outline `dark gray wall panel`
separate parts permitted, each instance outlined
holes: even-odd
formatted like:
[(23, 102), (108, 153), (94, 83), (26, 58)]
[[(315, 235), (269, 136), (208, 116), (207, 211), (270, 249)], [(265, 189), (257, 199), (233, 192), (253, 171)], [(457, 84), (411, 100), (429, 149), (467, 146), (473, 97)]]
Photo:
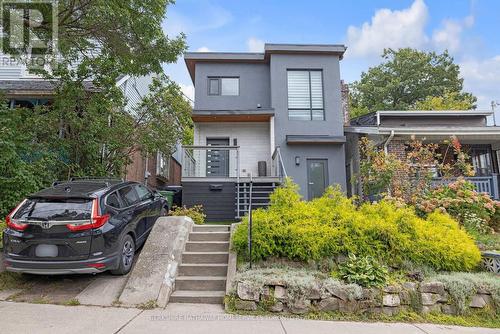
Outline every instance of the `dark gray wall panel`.
[[(236, 199), (235, 182), (208, 182), (183, 182), (183, 205), (190, 207), (196, 205), (202, 205), (207, 216), (207, 221), (224, 221), (228, 220), (233, 221), (235, 220), (235, 205)], [(222, 185), (221, 190), (210, 190), (211, 185)]]

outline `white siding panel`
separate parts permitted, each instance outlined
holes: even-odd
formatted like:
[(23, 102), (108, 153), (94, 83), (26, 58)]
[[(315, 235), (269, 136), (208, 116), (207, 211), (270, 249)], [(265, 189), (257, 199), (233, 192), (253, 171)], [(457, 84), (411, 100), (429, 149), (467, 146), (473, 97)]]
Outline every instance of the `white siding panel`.
[[(266, 122), (225, 122), (223, 123), (196, 123), (195, 130), (194, 145), (206, 145), (206, 138), (229, 138), (231, 146), (235, 137), (240, 148), (240, 162), (241, 176), (245, 176), (251, 172), (254, 176), (258, 176), (258, 161), (266, 161), (267, 165), (267, 172), (270, 176), (271, 166), (270, 137), (270, 125)], [(231, 172), (235, 167), (236, 161), (235, 152), (230, 153), (230, 168)], [(203, 169), (202, 163), (199, 168)]]

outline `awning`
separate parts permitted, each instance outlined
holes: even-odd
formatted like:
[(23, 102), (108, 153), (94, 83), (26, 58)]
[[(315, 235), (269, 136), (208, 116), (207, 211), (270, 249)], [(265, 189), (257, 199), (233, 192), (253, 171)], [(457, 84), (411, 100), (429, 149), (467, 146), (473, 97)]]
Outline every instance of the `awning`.
[(294, 144), (342, 144), (346, 142), (346, 136), (340, 136), (318, 135), (286, 135), (286, 142), (291, 145)]

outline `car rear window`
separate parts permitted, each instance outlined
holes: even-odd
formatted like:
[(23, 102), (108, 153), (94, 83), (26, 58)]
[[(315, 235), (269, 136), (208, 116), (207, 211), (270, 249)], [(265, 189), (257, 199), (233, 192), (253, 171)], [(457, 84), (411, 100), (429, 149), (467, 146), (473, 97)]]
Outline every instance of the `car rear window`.
[(36, 199), (28, 199), (18, 210), (13, 218), (17, 219), (26, 220), (32, 219), (35, 220), (82, 220), (91, 218), (92, 206), (92, 200), (88, 199), (66, 199), (62, 200)]

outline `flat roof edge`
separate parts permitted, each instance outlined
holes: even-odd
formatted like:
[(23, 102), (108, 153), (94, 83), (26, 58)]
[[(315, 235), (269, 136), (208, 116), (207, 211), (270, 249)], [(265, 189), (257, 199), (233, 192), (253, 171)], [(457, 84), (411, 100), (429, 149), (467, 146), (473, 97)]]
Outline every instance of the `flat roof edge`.
[(402, 117), (410, 116), (408, 117), (415, 116), (455, 116), (453, 115), (460, 116), (460, 115), (467, 116), (485, 116), (492, 115), (494, 112), (487, 110), (412, 110), (402, 111), (382, 110), (376, 112), (382, 116), (404, 116)]

